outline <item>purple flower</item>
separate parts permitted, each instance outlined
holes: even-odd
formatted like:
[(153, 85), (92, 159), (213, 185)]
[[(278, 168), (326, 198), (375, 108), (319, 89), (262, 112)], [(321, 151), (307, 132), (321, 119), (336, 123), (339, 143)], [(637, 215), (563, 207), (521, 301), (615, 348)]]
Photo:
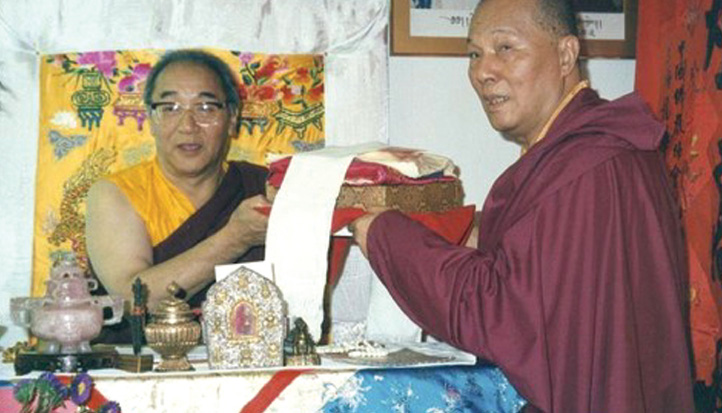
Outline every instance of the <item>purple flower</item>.
[(98, 413), (119, 413), (121, 412), (120, 405), (117, 403), (113, 401), (109, 401), (103, 405), (99, 408)]
[(73, 402), (77, 405), (83, 405), (89, 400), (93, 385), (92, 378), (86, 373), (81, 373), (74, 377), (70, 387), (70, 396)]
[(52, 372), (44, 372), (39, 376), (38, 381), (43, 382), (41, 381), (46, 381), (54, 390), (60, 394), (64, 394), (67, 389)]
[(111, 51), (106, 51), (102, 52), (89, 52), (80, 54), (76, 62), (81, 65), (93, 65), (107, 78), (113, 77), (113, 72), (116, 66), (115, 52)]
[[(37, 392), (38, 402), (38, 406), (42, 406), (37, 411), (49, 411), (59, 406), (63, 405), (64, 401), (68, 396), (69, 389), (61, 383), (53, 373), (49, 372), (43, 372), (34, 384)], [(47, 410), (42, 409), (47, 408)]]
[(239, 57), (240, 60), (243, 65), (248, 65), (253, 59), (255, 54), (247, 52), (244, 52), (240, 54)]

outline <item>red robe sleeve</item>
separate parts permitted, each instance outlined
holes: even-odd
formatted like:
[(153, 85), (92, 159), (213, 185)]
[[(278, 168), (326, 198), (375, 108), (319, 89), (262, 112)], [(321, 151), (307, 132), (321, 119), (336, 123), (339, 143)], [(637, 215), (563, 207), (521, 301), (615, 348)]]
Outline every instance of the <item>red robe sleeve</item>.
[(379, 216), (372, 224), (368, 239), (369, 257), (372, 267), (402, 310), (417, 324), (434, 336), (492, 362), (500, 363), (494, 348), (518, 349), (518, 355), (526, 354), (539, 343), (535, 336), (542, 317), (525, 295), (533, 295), (531, 280), (512, 280), (511, 264), (503, 250), (484, 252), (475, 249), (452, 245), (421, 224), (395, 211), (389, 211)]
[(373, 222), (368, 235), (369, 258), (373, 268), (403, 311), (430, 334), (499, 365), (522, 395), (544, 411), (678, 412), (691, 408), (691, 381), (685, 328), (684, 279), (686, 272), (678, 220), (666, 186), (662, 164), (653, 160), (655, 153), (617, 155), (524, 208), (525, 212), (503, 233), (493, 247), (479, 250), (451, 245), (426, 228), (397, 212), (385, 212)]

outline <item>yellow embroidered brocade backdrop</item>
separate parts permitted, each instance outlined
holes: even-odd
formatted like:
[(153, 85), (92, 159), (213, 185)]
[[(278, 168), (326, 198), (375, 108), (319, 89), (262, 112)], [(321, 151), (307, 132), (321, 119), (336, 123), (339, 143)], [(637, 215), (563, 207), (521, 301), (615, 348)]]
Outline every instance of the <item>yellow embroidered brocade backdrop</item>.
[[(45, 284), (52, 262), (68, 254), (75, 253), (81, 264), (87, 266), (84, 235), (85, 197), (90, 186), (98, 177), (129, 167), (154, 156), (155, 150), (141, 96), (149, 69), (163, 55), (161, 49), (78, 53), (42, 56), (40, 72), (40, 120), (35, 208), (32, 294), (36, 297), (45, 293)], [(269, 55), (213, 49), (205, 49), (227, 62), (237, 75), (240, 82), (240, 93), (244, 102), (240, 135), (233, 140), (228, 159), (264, 164), (266, 153), (294, 153), (324, 146), (324, 63), (321, 55)]]

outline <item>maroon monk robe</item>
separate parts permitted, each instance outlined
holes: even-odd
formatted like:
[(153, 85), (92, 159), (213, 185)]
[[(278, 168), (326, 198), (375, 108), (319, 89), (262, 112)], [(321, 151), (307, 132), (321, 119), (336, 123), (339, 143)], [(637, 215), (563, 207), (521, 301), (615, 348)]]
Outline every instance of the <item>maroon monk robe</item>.
[(421, 225), (394, 211), (381, 214), (372, 224), (367, 238), (371, 265), (402, 309), (429, 333), (500, 366), (518, 391), (533, 405), (546, 412), (603, 412), (626, 413), (693, 412), (686, 302), (686, 262), (678, 214), (658, 147), (664, 131), (635, 94), (610, 102), (600, 99), (595, 91), (583, 89), (557, 117), (545, 138), (532, 148), (494, 183), (481, 214), (478, 250), (451, 245)]
[[(221, 229), (228, 221), (231, 215), (238, 205), (244, 200), (259, 194), (265, 194), (265, 183), (267, 176), (267, 169), (262, 167), (243, 162), (230, 162), (228, 170), (212, 198), (199, 209), (168, 237), (153, 248), (153, 264), (159, 264), (180, 254), (191, 248)], [(104, 327), (99, 337), (93, 341), (100, 343), (131, 343), (130, 324), (125, 316), (120, 323)], [(235, 262), (246, 262), (264, 260), (264, 249), (261, 245), (250, 249), (243, 255), (237, 258)], [(200, 307), (212, 283), (188, 299), (189, 303), (193, 309)], [(106, 291), (101, 286), (97, 294), (104, 295)]]
[[(168, 237), (153, 248), (153, 261), (155, 265), (170, 259), (191, 248), (216, 232), (225, 226), (233, 212), (243, 200), (260, 194), (265, 196), (265, 184), (268, 172), (266, 168), (243, 162), (230, 162), (228, 170), (217, 190), (211, 199)], [(264, 249), (261, 245), (250, 249), (243, 255), (237, 258), (234, 262), (242, 262), (259, 261), (264, 259)], [(207, 291), (210, 284), (190, 298), (188, 302), (194, 308), (200, 307), (206, 296)]]

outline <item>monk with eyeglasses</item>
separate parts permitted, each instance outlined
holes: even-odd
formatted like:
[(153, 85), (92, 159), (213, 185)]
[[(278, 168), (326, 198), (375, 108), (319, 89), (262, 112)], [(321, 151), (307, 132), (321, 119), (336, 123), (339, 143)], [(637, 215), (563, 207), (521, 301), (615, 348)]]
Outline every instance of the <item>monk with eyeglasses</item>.
[[(150, 116), (151, 132), (155, 139), (156, 158), (98, 180), (89, 191), (87, 202), (86, 233), (88, 253), (94, 272), (109, 293), (130, 299), (132, 282), (138, 277), (148, 286), (148, 305), (151, 310), (166, 294), (166, 287), (173, 281), (184, 291), (192, 307), (200, 306), (210, 285), (214, 282), (214, 265), (262, 259), (268, 218), (255, 209), (270, 205), (264, 195), (267, 169), (246, 163), (226, 161), (231, 138), (237, 134), (241, 102), (233, 72), (223, 61), (208, 53), (191, 50), (182, 50), (165, 54), (150, 72), (144, 93), (144, 101)], [(130, 341), (130, 331), (127, 322), (105, 328), (100, 341), (120, 343)]]

